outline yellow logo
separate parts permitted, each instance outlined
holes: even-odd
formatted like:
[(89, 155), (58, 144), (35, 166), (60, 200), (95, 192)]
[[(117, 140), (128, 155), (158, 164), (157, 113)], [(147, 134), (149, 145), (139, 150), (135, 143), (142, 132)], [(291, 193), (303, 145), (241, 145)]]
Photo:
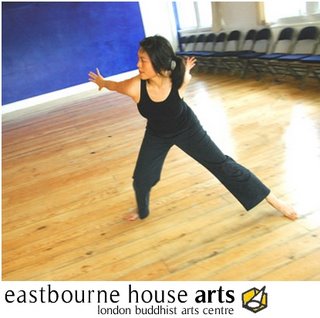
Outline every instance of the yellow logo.
[(266, 286), (265, 288), (265, 286), (261, 289), (253, 288), (247, 291), (242, 294), (242, 303), (243, 307), (252, 312), (256, 313), (266, 308), (267, 308), (268, 299), (267, 297), (267, 293), (265, 293)]

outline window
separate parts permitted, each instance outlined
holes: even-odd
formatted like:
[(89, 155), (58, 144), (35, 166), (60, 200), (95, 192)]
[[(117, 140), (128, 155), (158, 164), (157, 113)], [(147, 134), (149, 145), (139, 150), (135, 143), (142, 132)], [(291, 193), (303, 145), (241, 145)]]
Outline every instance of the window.
[(211, 1), (185, 1), (181, 0), (173, 3), (176, 13), (176, 20), (179, 30), (194, 29), (207, 28), (211, 28), (212, 24), (212, 16)]
[(296, 0), (289, 3), (284, 1), (264, 1), (265, 15), (266, 21), (269, 23), (276, 22), (280, 19), (294, 17), (309, 16), (313, 14), (320, 14), (320, 1), (306, 1)]

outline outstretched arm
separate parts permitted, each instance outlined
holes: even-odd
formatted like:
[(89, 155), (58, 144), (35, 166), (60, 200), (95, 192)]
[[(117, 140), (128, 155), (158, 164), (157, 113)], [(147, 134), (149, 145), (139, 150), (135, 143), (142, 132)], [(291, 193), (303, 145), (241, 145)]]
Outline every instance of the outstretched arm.
[(103, 76), (101, 74), (98, 68), (97, 67), (96, 72), (91, 72), (87, 75), (89, 75), (89, 81), (90, 81), (98, 85), (99, 90), (101, 90), (105, 88), (109, 90), (119, 92), (117, 93), (123, 94), (129, 96), (134, 99), (135, 102), (138, 102), (140, 98), (140, 80), (139, 76), (136, 76), (132, 78), (123, 81), (117, 82), (109, 80), (105, 80)]
[(196, 64), (196, 58), (194, 57), (187, 57), (185, 61), (185, 71), (184, 80), (182, 85), (179, 90), (179, 93), (181, 97), (183, 97), (186, 89), (192, 77), (193, 76), (189, 73)]
[(196, 58), (194, 57), (188, 57), (186, 60), (185, 64), (186, 72), (185, 70), (184, 84), (187, 85), (190, 81), (192, 77), (190, 73), (191, 69), (196, 65)]

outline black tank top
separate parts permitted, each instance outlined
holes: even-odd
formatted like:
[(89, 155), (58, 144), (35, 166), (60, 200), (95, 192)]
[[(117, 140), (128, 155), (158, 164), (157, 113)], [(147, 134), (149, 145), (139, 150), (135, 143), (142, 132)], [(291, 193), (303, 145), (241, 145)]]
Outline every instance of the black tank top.
[(155, 134), (162, 136), (167, 136), (176, 134), (187, 128), (193, 113), (192, 111), (179, 95), (178, 89), (173, 84), (168, 97), (164, 101), (158, 102), (152, 101), (148, 94), (146, 84), (147, 86), (147, 80), (141, 80), (140, 100), (137, 105), (140, 113), (143, 117), (147, 118), (147, 129), (151, 130)]

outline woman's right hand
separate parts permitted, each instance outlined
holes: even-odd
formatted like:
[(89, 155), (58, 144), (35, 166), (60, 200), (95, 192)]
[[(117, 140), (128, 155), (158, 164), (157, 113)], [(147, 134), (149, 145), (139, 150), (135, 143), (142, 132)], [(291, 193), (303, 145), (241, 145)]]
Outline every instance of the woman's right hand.
[(126, 95), (132, 98), (136, 103), (139, 101), (140, 97), (140, 76), (138, 75), (128, 79), (119, 82), (111, 80), (106, 80), (100, 73), (98, 68), (97, 67), (96, 72), (91, 72), (87, 75), (89, 75), (89, 81), (94, 83), (98, 85), (99, 89), (99, 92), (102, 88), (106, 88), (110, 91), (114, 91), (124, 95)]
[(98, 85), (99, 89), (99, 91), (103, 88), (105, 87), (105, 81), (98, 68), (96, 68), (96, 73), (95, 73), (91, 71), (88, 75), (89, 75), (89, 81), (90, 81)]

